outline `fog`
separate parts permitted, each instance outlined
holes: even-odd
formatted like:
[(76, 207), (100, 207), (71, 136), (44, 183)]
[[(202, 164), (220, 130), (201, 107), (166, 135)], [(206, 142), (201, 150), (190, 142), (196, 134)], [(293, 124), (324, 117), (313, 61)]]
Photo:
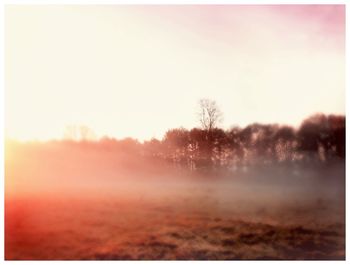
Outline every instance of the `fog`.
[(83, 144), (77, 146), (70, 142), (22, 143), (11, 142), (6, 144), (5, 228), (6, 259), (267, 259), (343, 259), (345, 255), (345, 165), (343, 160), (320, 164), (274, 164), (268, 167), (250, 167), (211, 172), (194, 172), (144, 157), (135, 157), (122, 150), (112, 152), (102, 148), (87, 151)]

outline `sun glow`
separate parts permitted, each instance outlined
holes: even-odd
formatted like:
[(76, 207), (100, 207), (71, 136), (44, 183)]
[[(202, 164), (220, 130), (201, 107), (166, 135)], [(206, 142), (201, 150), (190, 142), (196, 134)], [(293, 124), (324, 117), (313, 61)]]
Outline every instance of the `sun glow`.
[(198, 125), (195, 108), (199, 98), (211, 98), (217, 101), (224, 114), (223, 128), (228, 128), (235, 124), (244, 126), (252, 122), (285, 123), (297, 125), (306, 117), (316, 112), (345, 114), (344, 6), (327, 6), (277, 6), (213, 6), (209, 8), (202, 6), (137, 6), (99, 7), (80, 6), (6, 6), (6, 30), (5, 47), (6, 87), (5, 132), (7, 137), (23, 140), (37, 140), (62, 139), (66, 126), (84, 124), (94, 130), (97, 138), (107, 135), (119, 138), (134, 137), (140, 140), (163, 136), (167, 129), (178, 127), (192, 128)]

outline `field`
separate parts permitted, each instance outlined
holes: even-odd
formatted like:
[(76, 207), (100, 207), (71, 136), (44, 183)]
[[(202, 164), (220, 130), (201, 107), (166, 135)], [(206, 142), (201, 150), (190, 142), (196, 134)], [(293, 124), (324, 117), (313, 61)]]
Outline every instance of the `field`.
[(48, 183), (45, 187), (26, 189), (14, 193), (15, 187), (26, 186), (17, 182), (12, 189), (7, 185), (5, 204), (5, 256), (7, 260), (159, 260), (238, 260), (242, 259), (325, 260), (345, 260), (344, 168), (339, 166), (319, 172), (312, 172), (306, 169), (293, 173), (281, 170), (269, 177), (263, 176), (266, 172), (247, 174), (243, 176), (225, 177), (172, 177), (159, 176), (151, 178), (106, 178), (103, 182), (89, 177), (83, 183), (62, 181)]

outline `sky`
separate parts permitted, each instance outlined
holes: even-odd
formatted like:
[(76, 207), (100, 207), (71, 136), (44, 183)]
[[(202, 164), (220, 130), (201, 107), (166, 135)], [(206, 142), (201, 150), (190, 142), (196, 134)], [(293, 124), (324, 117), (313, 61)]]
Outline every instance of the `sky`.
[(243, 126), (254, 122), (299, 125), (303, 119), (317, 112), (345, 114), (345, 5), (281, 5), (243, 6), (239, 5), (223, 6), (57, 6), (6, 5), (5, 10), (5, 136), (16, 140), (46, 140), (63, 138), (66, 126), (83, 125), (90, 127), (98, 137), (108, 136), (118, 138), (132, 137), (143, 141), (155, 137), (160, 139), (169, 128), (185, 127), (189, 129), (200, 125), (197, 118), (198, 102), (202, 97), (215, 100), (223, 113), (222, 128), (227, 129), (234, 125)]

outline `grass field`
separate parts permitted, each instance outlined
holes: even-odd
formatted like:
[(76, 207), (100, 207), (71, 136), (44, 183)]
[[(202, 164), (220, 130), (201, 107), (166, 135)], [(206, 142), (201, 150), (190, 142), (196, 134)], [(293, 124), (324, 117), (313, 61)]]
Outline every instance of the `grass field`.
[(18, 193), (9, 191), (6, 195), (5, 210), (5, 256), (7, 260), (131, 260), (177, 259), (186, 260), (288, 259), (345, 260), (345, 222), (344, 189), (343, 183), (329, 183), (329, 177), (324, 180), (309, 178), (309, 181), (298, 182), (297, 177), (287, 183), (283, 181), (266, 182), (247, 177), (245, 178), (228, 178), (217, 180), (182, 179), (162, 180), (156, 177), (150, 181), (145, 180), (97, 182), (87, 182), (73, 187), (71, 183), (54, 184), (49, 188)]

